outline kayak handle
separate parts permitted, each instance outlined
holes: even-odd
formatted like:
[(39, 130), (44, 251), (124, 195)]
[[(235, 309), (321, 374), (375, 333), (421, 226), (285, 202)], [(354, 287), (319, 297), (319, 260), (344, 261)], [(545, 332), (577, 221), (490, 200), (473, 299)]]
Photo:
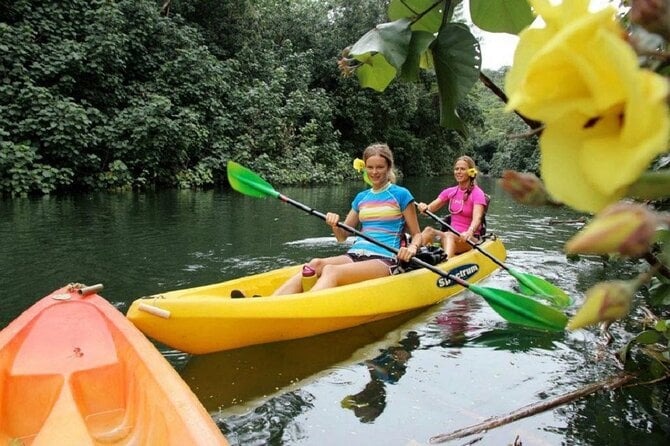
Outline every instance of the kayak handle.
[(170, 311), (163, 309), (144, 303), (139, 303), (138, 310), (145, 312), (164, 319), (169, 319), (171, 315)]

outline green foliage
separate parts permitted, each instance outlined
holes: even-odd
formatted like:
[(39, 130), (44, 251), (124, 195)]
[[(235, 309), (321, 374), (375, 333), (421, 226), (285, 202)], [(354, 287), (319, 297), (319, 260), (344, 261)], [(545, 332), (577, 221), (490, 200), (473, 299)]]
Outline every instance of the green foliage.
[(109, 164), (107, 171), (101, 172), (98, 176), (98, 183), (99, 187), (104, 189), (122, 191), (131, 189), (133, 178), (127, 166), (121, 160), (115, 160)]
[[(667, 376), (670, 372), (670, 320), (664, 319), (655, 319), (649, 328), (640, 332), (626, 343), (619, 351), (618, 355), (621, 362), (627, 364), (627, 368), (632, 368), (641, 369), (655, 378)], [(631, 351), (637, 347), (641, 356), (637, 361), (633, 361), (631, 357)]]
[(505, 32), (517, 34), (532, 23), (535, 17), (527, 0), (501, 0), (497, 1), (483, 0), (470, 0), (470, 14), (474, 23), (483, 30), (491, 32)]
[(58, 169), (39, 162), (40, 158), (35, 148), (25, 144), (14, 144), (10, 142), (0, 141), (0, 193), (7, 193), (13, 196), (26, 196), (33, 192), (48, 194), (55, 191), (59, 186), (69, 184), (72, 180), (72, 170), (67, 168)]
[(466, 26), (459, 23), (449, 23), (441, 29), (431, 48), (431, 52), (434, 62), (440, 100), (440, 109), (441, 123), (444, 127), (464, 132), (465, 128), (457, 112), (457, 106), (476, 82), (479, 74), (481, 58), (479, 45)]
[[(123, 0), (116, 2), (101, 0), (46, 3), (35, 0), (20, 0), (2, 6), (0, 66), (0, 126), (3, 146), (8, 150), (3, 161), (2, 193), (18, 195), (80, 189), (120, 189), (154, 187), (206, 187), (225, 180), (225, 163), (231, 158), (249, 165), (276, 183), (322, 184), (354, 177), (351, 162), (370, 142), (387, 141), (394, 149), (400, 170), (407, 175), (448, 173), (454, 156), (478, 148), (454, 132), (441, 127), (436, 113), (440, 105), (434, 72), (415, 70), (402, 74), (419, 82), (391, 84), (383, 95), (359, 89), (352, 79), (342, 79), (335, 63), (343, 47), (386, 18), (387, 1), (352, 0), (277, 2), (272, 0), (227, 2), (209, 0), (161, 2)], [(417, 28), (438, 29), (440, 13), (436, 8), (412, 26), (412, 66), (434, 38), (428, 33), (420, 40)], [(458, 115), (467, 125), (479, 128), (482, 117), (478, 103), (466, 97), (458, 104)]]
[[(493, 176), (501, 176), (502, 172), (507, 169), (523, 172), (539, 173), (540, 156), (537, 136), (529, 134), (529, 128), (518, 116), (504, 111), (504, 104), (481, 84), (475, 84), (468, 97), (480, 113), (483, 121), (476, 131), (470, 132), (467, 144), (472, 147), (468, 152), (475, 154), (476, 161), (481, 170)], [(505, 70), (486, 74), (497, 84), (501, 86)]]
[[(359, 38), (353, 45), (344, 50), (338, 64), (344, 76), (356, 74), (362, 87), (369, 87), (383, 92), (397, 75), (401, 80), (416, 80), (419, 68), (434, 70), (440, 101), (441, 126), (466, 134), (466, 127), (456, 111), (477, 79), (481, 66), (480, 46), (469, 27), (459, 22), (460, 18), (454, 14), (459, 2), (423, 0), (391, 0), (387, 12), (393, 22), (379, 24)], [(474, 22), (483, 29), (500, 32), (518, 32), (533, 21), (534, 17), (527, 0), (489, 0), (485, 2), (471, 2), (471, 11)]]

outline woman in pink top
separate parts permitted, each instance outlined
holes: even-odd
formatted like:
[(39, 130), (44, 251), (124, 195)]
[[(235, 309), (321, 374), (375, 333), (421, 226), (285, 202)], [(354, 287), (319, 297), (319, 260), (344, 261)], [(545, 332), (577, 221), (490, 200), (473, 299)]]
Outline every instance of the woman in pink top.
[(481, 188), (476, 185), (476, 178), (477, 172), (475, 164), (472, 158), (468, 156), (460, 156), (454, 164), (454, 177), (458, 184), (443, 190), (430, 204), (418, 203), (418, 210), (423, 213), (427, 210), (435, 213), (447, 203), (451, 220), (451, 225), (460, 235), (448, 231), (444, 232), (429, 226), (425, 228), (422, 234), (423, 244), (431, 244), (436, 237), (440, 238), (443, 247), (449, 258), (457, 254), (468, 251), (471, 247), (466, 240), (479, 236), (481, 224), (487, 202), (485, 194)]

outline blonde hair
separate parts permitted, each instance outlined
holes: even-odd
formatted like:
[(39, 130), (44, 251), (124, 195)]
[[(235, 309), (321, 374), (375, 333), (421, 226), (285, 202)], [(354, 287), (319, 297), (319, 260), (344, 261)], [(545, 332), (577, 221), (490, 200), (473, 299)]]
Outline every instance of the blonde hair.
[(394, 170), (394, 160), (392, 152), (388, 145), (384, 143), (373, 143), (366, 148), (363, 153), (363, 159), (365, 162), (369, 158), (373, 156), (379, 156), (385, 159), (387, 162), (389, 170), (387, 175), (390, 182), (395, 183), (396, 181), (396, 176)]

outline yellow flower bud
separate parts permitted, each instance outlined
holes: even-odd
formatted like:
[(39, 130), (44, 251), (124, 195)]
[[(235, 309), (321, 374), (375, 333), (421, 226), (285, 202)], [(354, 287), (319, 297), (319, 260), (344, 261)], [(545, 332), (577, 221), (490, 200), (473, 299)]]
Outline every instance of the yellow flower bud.
[(502, 188), (517, 202), (533, 206), (539, 206), (547, 204), (556, 204), (549, 198), (542, 182), (538, 177), (531, 173), (522, 173), (510, 170), (505, 170), (499, 183)]
[(648, 251), (654, 237), (659, 218), (644, 205), (632, 203), (618, 203), (608, 207), (594, 218), (589, 224), (566, 244), (565, 249), (568, 254), (580, 253), (585, 254), (605, 254), (618, 253), (625, 256), (638, 257)]
[(362, 159), (358, 158), (355, 158), (353, 162), (353, 167), (358, 173), (362, 172), (365, 167), (365, 163)]
[(611, 281), (598, 283), (587, 291), (584, 302), (581, 307), (568, 323), (566, 329), (573, 330), (590, 325), (594, 325), (603, 321), (613, 321), (622, 318), (627, 315), (630, 309), (632, 297), (636, 289), (634, 282), (624, 281)]

